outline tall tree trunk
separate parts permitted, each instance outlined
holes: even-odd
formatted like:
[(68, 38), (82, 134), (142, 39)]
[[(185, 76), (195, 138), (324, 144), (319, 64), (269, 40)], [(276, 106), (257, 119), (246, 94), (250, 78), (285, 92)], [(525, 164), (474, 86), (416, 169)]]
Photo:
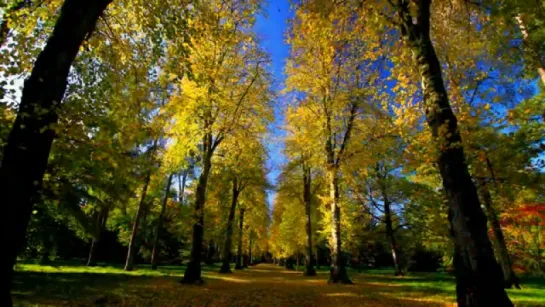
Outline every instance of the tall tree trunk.
[(102, 208), (97, 215), (96, 223), (96, 235), (92, 238), (91, 245), (88, 257), (87, 266), (96, 266), (96, 255), (99, 243), (103, 232), (106, 226), (106, 223), (110, 208)]
[(398, 260), (399, 255), (393, 228), (392, 221), (390, 204), (388, 200), (384, 200), (384, 213), (386, 232), (387, 237), (390, 243), (392, 258), (394, 264), (395, 272), (395, 276), (403, 276), (403, 273), (400, 267), (399, 262), (399, 258)]
[(88, 258), (86, 265), (91, 267), (96, 266), (96, 255), (98, 247), (98, 240), (94, 238), (92, 238)]
[(162, 226), (162, 222), (165, 211), (168, 198), (168, 194), (169, 194), (172, 181), (174, 174), (171, 174), (168, 178), (167, 184), (165, 188), (165, 194), (163, 200), (160, 214), (156, 222), (155, 229), (155, 233), (153, 242), (153, 246), (151, 258), (151, 269), (154, 270), (157, 268), (157, 252), (158, 246), (157, 246), (160, 233)]
[(98, 245), (99, 235), (100, 212), (95, 212), (94, 215), (93, 219), (95, 220), (94, 225), (93, 224), (95, 234), (93, 236), (91, 240), (91, 245), (89, 251), (87, 263), (86, 265), (89, 266), (95, 266), (96, 264), (95, 260), (96, 250)]
[(540, 53), (539, 47), (535, 43), (531, 41), (529, 32), (525, 22), (524, 21), (523, 16), (520, 14), (515, 17), (515, 18), (523, 37), (523, 39), (531, 53), (530, 57), (531, 56), (536, 65), (538, 74), (540, 78), (542, 85), (545, 86), (545, 64), (542, 59), (542, 55)]
[(389, 196), (388, 186), (387, 185), (388, 171), (386, 167), (381, 167), (379, 162), (375, 167), (376, 174), (377, 180), (383, 200), (384, 216), (384, 222), (386, 230), (386, 235), (390, 245), (392, 257), (393, 262), (395, 270), (395, 276), (403, 276), (403, 273), (399, 264), (399, 254), (394, 232), (393, 225), (391, 209), (391, 202)]
[[(199, 178), (196, 190), (195, 209), (195, 217), (194, 215), (195, 222), (193, 226), (193, 234), (190, 260), (184, 274), (183, 279), (179, 282), (187, 284), (202, 284), (203, 282), (201, 275), (201, 266), (202, 248), (204, 236), (204, 207), (206, 199), (206, 192), (209, 174), (211, 169), (211, 160), (213, 151), (209, 149), (203, 154), (203, 168)], [(206, 136), (205, 139), (210, 139), (210, 136)], [(208, 144), (209, 140), (204, 144)]]
[(209, 241), (206, 258), (205, 261), (207, 265), (212, 265), (214, 262), (215, 252), (216, 248), (215, 247), (215, 243), (213, 239), (210, 239)]
[(303, 275), (308, 276), (315, 276), (316, 272), (314, 268), (312, 253), (312, 235), (311, 212), (311, 179), (312, 181), (310, 169), (304, 166), (303, 171), (303, 182), (304, 188), (303, 195), (303, 199), (305, 207), (306, 221), (307, 245), (306, 255), (305, 268)]
[(503, 287), (501, 269), (495, 259), (491, 244), (487, 234), (487, 224), (485, 215), (481, 208), (476, 189), (468, 170), (455, 115), (452, 111), (442, 77), (441, 67), (430, 37), (430, 12), (431, 0), (419, 0), (415, 25), (409, 7), (409, 1), (397, 0), (395, 8), (400, 18), (400, 30), (411, 51), (420, 75), (425, 107), (426, 119), (434, 138), (438, 140), (439, 155), (438, 159), (439, 169), (449, 201), (449, 218), (452, 236), (455, 242), (455, 259), (457, 300), (459, 306), (513, 306)]
[(252, 234), (250, 231), (249, 237), (249, 241), (248, 258), (248, 262), (249, 266), (251, 266), (253, 265), (252, 254)]
[(231, 253), (232, 249), (232, 245), (233, 223), (235, 218), (236, 208), (238, 200), (239, 192), (236, 179), (233, 180), (232, 196), (232, 200), (228, 218), (226, 230), (225, 234), (226, 234), (223, 252), (222, 259), (222, 265), (219, 272), (222, 273), (231, 273), (230, 264), (232, 256)]
[(146, 176), (139, 205), (134, 219), (133, 226), (126, 259), (126, 263), (124, 269), (126, 271), (132, 271), (134, 268), (134, 256), (137, 237), (140, 220), (144, 214), (145, 199), (147, 194), (147, 192), (151, 177), (151, 169), (147, 172)]
[(332, 222), (331, 229), (331, 263), (329, 283), (339, 283), (352, 284), (347, 272), (341, 249), (341, 222), (340, 218), (339, 195), (338, 170), (336, 167), (332, 167), (327, 171), (328, 178), (331, 207)]
[(3, 212), (0, 216), (0, 230), (3, 250), (0, 254), (0, 305), (12, 306), (10, 291), (13, 275), (13, 269), (18, 251), (24, 246), (26, 231), (34, 203), (38, 197), (55, 133), (53, 127), (58, 121), (57, 109), (62, 101), (66, 89), (68, 73), (82, 43), (95, 27), (97, 20), (112, 0), (79, 1), (75, 0), (65, 0), (54, 29), (43, 50), (39, 55), (30, 76), (25, 82), (18, 114), (4, 148), (0, 170), (0, 193), (2, 197)]
[(513, 286), (520, 290), (517, 276), (513, 270), (511, 258), (507, 249), (503, 233), (495, 210), (493, 207), (491, 195), (487, 185), (484, 179), (480, 178), (478, 180), (481, 196), (493, 233), (493, 240), (498, 253), (499, 259), (503, 274), (504, 286), (506, 288), (512, 288)]
[(240, 208), (239, 215), (240, 213), (239, 228), (239, 237), (237, 255), (237, 259), (235, 267), (235, 269), (242, 269), (243, 267), (242, 245), (243, 234), (244, 214), (245, 210), (244, 208)]

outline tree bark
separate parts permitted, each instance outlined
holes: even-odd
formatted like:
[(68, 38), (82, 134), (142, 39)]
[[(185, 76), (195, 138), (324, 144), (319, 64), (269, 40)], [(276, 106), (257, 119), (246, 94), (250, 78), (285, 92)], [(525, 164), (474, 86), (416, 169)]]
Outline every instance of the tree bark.
[(244, 214), (245, 210), (244, 208), (240, 208), (239, 215), (240, 213), (239, 228), (239, 237), (237, 254), (237, 258), (236, 262), (235, 269), (242, 269), (243, 267), (242, 245), (243, 234)]
[(303, 195), (303, 202), (304, 200), (306, 218), (307, 248), (306, 254), (305, 269), (303, 273), (304, 276), (315, 276), (316, 272), (314, 268), (312, 253), (312, 235), (311, 212), (311, 179), (312, 181), (310, 169), (307, 167), (303, 167), (303, 184), (304, 188)]
[(128, 251), (126, 259), (126, 263), (124, 269), (126, 271), (132, 271), (134, 268), (134, 255), (139, 224), (140, 220), (144, 213), (145, 200), (147, 192), (151, 177), (151, 170), (148, 170), (145, 180), (140, 201), (135, 217), (132, 230), (131, 237), (128, 248)]
[(65, 0), (54, 29), (43, 50), (39, 55), (30, 76), (25, 82), (18, 113), (4, 149), (0, 171), (0, 193), (3, 198), (3, 212), (0, 218), (0, 231), (4, 248), (0, 256), (0, 305), (12, 306), (10, 291), (12, 285), (13, 269), (18, 251), (24, 246), (26, 230), (33, 206), (38, 197), (55, 133), (54, 126), (58, 120), (57, 110), (63, 98), (66, 89), (68, 73), (82, 43), (95, 27), (97, 20), (112, 0), (79, 1), (75, 0)]
[(248, 262), (249, 266), (251, 266), (253, 265), (252, 254), (252, 235), (250, 234), (252, 234), (250, 231), (249, 240), (248, 257)]
[(172, 181), (174, 174), (171, 174), (168, 178), (167, 184), (165, 188), (165, 194), (163, 200), (161, 209), (160, 214), (157, 219), (155, 227), (155, 233), (153, 242), (153, 246), (151, 258), (151, 269), (154, 270), (157, 268), (157, 252), (158, 246), (157, 246), (160, 233), (162, 226), (162, 222), (165, 211), (168, 198), (168, 194), (169, 194)]
[(184, 274), (183, 278), (180, 282), (184, 284), (202, 284), (203, 282), (201, 275), (201, 258), (204, 235), (204, 207), (206, 199), (206, 192), (209, 174), (211, 169), (211, 161), (213, 150), (208, 147), (210, 143), (211, 136), (207, 134), (204, 138), (204, 145), (207, 149), (203, 155), (203, 168), (196, 188), (195, 211), (193, 230), (192, 247), (191, 249), (190, 260)]
[(481, 198), (485, 207), (486, 213), (493, 232), (493, 240), (498, 253), (499, 259), (503, 274), (504, 286), (506, 288), (512, 288), (513, 286), (520, 290), (520, 287), (517, 276), (513, 270), (511, 258), (507, 249), (502, 229), (495, 210), (492, 203), (492, 199), (487, 184), (484, 179), (480, 178), (478, 182), (481, 194)]
[(331, 229), (331, 263), (329, 283), (337, 283), (352, 284), (347, 272), (341, 249), (341, 222), (340, 217), (339, 196), (338, 169), (335, 167), (330, 167), (327, 174), (328, 176), (331, 207), (332, 222)]
[(226, 234), (223, 252), (222, 259), (222, 265), (219, 272), (222, 273), (231, 273), (230, 264), (232, 256), (231, 254), (232, 246), (233, 223), (235, 218), (236, 208), (238, 200), (239, 192), (236, 179), (233, 180), (232, 196), (232, 200), (228, 218), (226, 230)]
[(419, 0), (415, 25), (409, 7), (409, 1), (397, 0), (395, 8), (398, 14), (401, 33), (412, 53), (421, 79), (427, 122), (433, 136), (438, 142), (439, 155), (438, 159), (439, 169), (449, 201), (449, 218), (452, 236), (455, 242), (455, 258), (457, 302), (459, 306), (513, 306), (503, 287), (501, 270), (495, 259), (490, 241), (487, 234), (486, 218), (481, 208), (476, 189), (468, 170), (455, 115), (452, 111), (442, 77), (441, 66), (430, 37), (430, 12), (431, 0)]

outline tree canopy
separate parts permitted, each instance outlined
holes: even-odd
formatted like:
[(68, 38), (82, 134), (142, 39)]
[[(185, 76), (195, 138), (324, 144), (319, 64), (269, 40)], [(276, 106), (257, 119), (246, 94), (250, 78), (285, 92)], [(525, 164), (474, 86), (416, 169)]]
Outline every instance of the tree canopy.
[[(237, 270), (259, 262), (271, 262), (291, 269), (304, 261), (306, 277), (316, 275), (316, 267), (329, 266), (329, 283), (353, 283), (348, 269), (393, 267), (397, 277), (416, 271), (447, 270), (455, 275), (458, 306), (512, 306), (504, 288), (520, 288), (520, 275), (545, 275), (544, 113), (545, 59), (545, 7), (541, 1), (396, 0), (378, 1), (348, 0), (342, 1), (294, 0), (284, 39), (290, 51), (279, 65), (256, 25), (265, 17), (266, 3), (259, 0), (150, 0), (146, 1), (110, 0), (3, 0), (0, 30), (0, 186), (4, 210), (0, 220), (5, 252), (1, 253), (1, 302), (10, 305), (14, 266), (19, 260), (37, 258), (42, 264), (61, 258), (85, 258), (89, 267), (103, 261), (124, 263), (128, 272), (149, 261), (154, 269), (167, 262), (187, 265), (181, 283), (202, 284), (202, 266), (221, 262), (220, 273), (231, 273), (231, 262)], [(280, 145), (282, 152), (274, 152), (273, 145)], [(274, 73), (280, 64), (284, 74)]]

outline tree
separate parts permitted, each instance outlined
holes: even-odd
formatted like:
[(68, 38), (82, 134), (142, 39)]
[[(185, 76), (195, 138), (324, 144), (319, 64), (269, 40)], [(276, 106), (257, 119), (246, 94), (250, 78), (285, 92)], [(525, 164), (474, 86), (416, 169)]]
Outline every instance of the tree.
[[(522, 42), (520, 50), (522, 52), (514, 57), (517, 60), (523, 59), (526, 72), (531, 78), (535, 78), (536, 72), (542, 85), (545, 85), (545, 66), (543, 49), (544, 33), (540, 25), (543, 21), (545, 17), (543, 13), (544, 7), (543, 3), (539, 1), (529, 1), (512, 0), (508, 1), (484, 1), (480, 2), (464, 1), (469, 8), (478, 11), (482, 14), (491, 15), (494, 26), (499, 34), (494, 38), (489, 38), (489, 40), (500, 40), (499, 48), (505, 48), (506, 42), (511, 39), (518, 39), (522, 38)], [(506, 59), (506, 61), (512, 61), (512, 59)]]
[(145, 171), (145, 177), (143, 185), (139, 203), (134, 220), (126, 258), (125, 269), (127, 271), (132, 271), (134, 268), (134, 258), (135, 248), (139, 227), (140, 222), (144, 214), (147, 199), (146, 198), (151, 179), (153, 166), (158, 145), (158, 141), (159, 140), (155, 139), (146, 154), (149, 162)]
[(200, 173), (195, 193), (193, 234), (191, 259), (183, 278), (182, 283), (202, 283), (201, 274), (201, 252), (204, 235), (204, 208), (206, 201), (206, 192), (214, 155), (221, 143), (236, 131), (250, 127), (254, 121), (270, 119), (268, 102), (270, 95), (266, 68), (268, 61), (267, 57), (258, 47), (251, 31), (256, 11), (260, 4), (256, 2), (235, 2), (227, 4), (220, 1), (212, 0), (194, 6), (196, 31), (204, 34), (191, 40), (191, 55), (189, 59), (193, 74), (192, 80), (184, 79), (181, 83), (181, 93), (171, 104), (175, 123), (171, 130), (174, 143), (171, 150), (181, 155), (190, 151), (198, 152)]
[(376, 58), (367, 57), (368, 51), (374, 49), (378, 42), (362, 40), (357, 33), (362, 28), (354, 26), (349, 17), (352, 13), (348, 7), (333, 5), (320, 6), (321, 2), (305, 1), (298, 7), (295, 18), (292, 23), (289, 42), (292, 46), (292, 51), (287, 63), (288, 90), (294, 93), (301, 93), (301, 97), (296, 97), (293, 107), (287, 111), (288, 124), (292, 125), (289, 119), (306, 118), (313, 128), (307, 126), (308, 134), (304, 137), (307, 148), (321, 151), (324, 156), (323, 167), (327, 177), (331, 212), (331, 237), (330, 242), (332, 265), (329, 282), (351, 283), (345, 268), (345, 262), (342, 255), (340, 192), (341, 175), (341, 167), (349, 153), (353, 139), (352, 135), (365, 113), (365, 105), (373, 100), (374, 94), (372, 87), (381, 61)]
[[(426, 112), (426, 119), (433, 136), (437, 140), (438, 152), (438, 163), (444, 187), (449, 199), (449, 218), (456, 249), (455, 258), (458, 305), (463, 306), (482, 306), (492, 303), (499, 306), (508, 306), (512, 305), (503, 287), (500, 269), (495, 259), (486, 229), (486, 218), (481, 208), (476, 189), (468, 170), (457, 124), (457, 120), (451, 108), (442, 76), (442, 70), (430, 36), (431, 1), (422, 1), (416, 2), (401, 0), (389, 2), (390, 8), (395, 15), (393, 21), (405, 42), (405, 47), (412, 52), (415, 66), (421, 77), (423, 98)], [(412, 13), (413, 4), (416, 13)]]
[(396, 238), (396, 231), (400, 229), (403, 225), (394, 210), (394, 205), (403, 205), (404, 199), (404, 193), (402, 185), (402, 179), (396, 177), (395, 172), (400, 169), (388, 159), (378, 161), (374, 166), (368, 168), (368, 170), (361, 173), (354, 171), (356, 173), (352, 190), (356, 197), (356, 201), (360, 202), (363, 207), (364, 212), (370, 215), (385, 226), (385, 233), (389, 243), (396, 276), (400, 276), (404, 275), (400, 262), (400, 250)]
[(312, 202), (312, 193), (311, 189), (312, 183), (312, 173), (310, 167), (303, 165), (303, 198), (305, 207), (306, 223), (306, 228), (305, 226), (307, 237), (307, 251), (305, 261), (306, 261), (305, 265), (304, 276), (315, 276), (316, 274), (314, 267), (312, 248), (312, 218), (311, 214)]
[(242, 192), (243, 186), (239, 184), (237, 180), (233, 178), (233, 186), (232, 191), (231, 202), (225, 235), (225, 239), (223, 252), (222, 257), (222, 265), (220, 269), (220, 273), (231, 273), (230, 265), (232, 256), (231, 257), (232, 242), (233, 226), (238, 199), (240, 192)]
[(96, 235), (95, 233), (96, 238), (93, 238), (91, 242), (91, 246), (89, 251), (89, 255), (87, 261), (87, 266), (96, 266), (96, 255), (100, 238), (106, 227), (106, 223), (108, 216), (109, 212), (109, 208), (102, 208), (101, 210), (95, 213), (95, 218)]
[(313, 239), (312, 223), (313, 223), (312, 213), (313, 209), (313, 198), (315, 198), (316, 189), (318, 185), (315, 182), (313, 190), (313, 176), (316, 177), (316, 169), (315, 165), (320, 165), (316, 156), (312, 152), (305, 149), (305, 144), (300, 144), (301, 138), (296, 138), (305, 132), (306, 126), (296, 125), (301, 123), (292, 123), (291, 130), (286, 141), (286, 147), (285, 154), (292, 160), (286, 166), (281, 178), (283, 181), (280, 188), (283, 192), (300, 201), (303, 206), (305, 211), (306, 221), (305, 228), (307, 239), (305, 259), (305, 269), (303, 273), (306, 276), (315, 276), (316, 272), (314, 268)]
[(220, 273), (230, 273), (231, 252), (232, 248), (233, 226), (236, 210), (239, 200), (239, 196), (245, 189), (254, 187), (264, 186), (267, 180), (264, 178), (265, 150), (259, 140), (258, 136), (265, 129), (260, 125), (254, 125), (251, 129), (243, 132), (232, 139), (228, 145), (227, 142), (220, 152), (220, 154), (223, 158), (219, 166), (223, 167), (222, 173), (226, 175), (228, 181), (232, 184), (231, 193), (231, 202), (225, 230), (225, 238), (222, 257), (222, 265), (220, 269)]
[(235, 269), (239, 270), (243, 268), (244, 264), (243, 263), (243, 256), (242, 252), (243, 248), (242, 249), (243, 241), (244, 217), (244, 214), (246, 210), (244, 207), (240, 207), (239, 210), (239, 228), (238, 245), (236, 258), (236, 262)]
[(174, 175), (173, 173), (169, 175), (165, 189), (165, 194), (163, 198), (160, 214), (156, 222), (155, 233), (153, 242), (153, 246), (151, 260), (151, 268), (156, 270), (157, 266), (157, 258), (158, 242), (160, 231), (163, 226), (162, 224), (168, 198), (172, 181)]
[(12, 303), (9, 293), (17, 251), (22, 247), (33, 204), (35, 203), (47, 164), (48, 157), (55, 134), (54, 127), (58, 118), (57, 111), (64, 94), (68, 73), (82, 43), (95, 27), (97, 21), (111, 1), (107, 0), (86, 2), (84, 6), (77, 1), (67, 0), (63, 5), (53, 33), (37, 59), (30, 77), (26, 80), (18, 114), (5, 146), (0, 169), (0, 185), (5, 199), (4, 203), (7, 210), (0, 221), (5, 251), (2, 255), (2, 292), (0, 300), (9, 307)]
[(247, 235), (243, 237), (243, 249), (248, 251), (247, 257), (248, 261), (244, 263), (244, 267), (252, 263), (250, 262), (252, 255), (266, 253), (268, 246), (268, 232), (270, 220), (269, 217), (269, 207), (267, 203), (267, 192), (270, 188), (269, 184), (266, 180), (266, 172), (263, 168), (255, 178), (262, 178), (249, 185), (241, 195), (240, 198), (241, 205), (246, 208), (244, 218), (244, 222)]

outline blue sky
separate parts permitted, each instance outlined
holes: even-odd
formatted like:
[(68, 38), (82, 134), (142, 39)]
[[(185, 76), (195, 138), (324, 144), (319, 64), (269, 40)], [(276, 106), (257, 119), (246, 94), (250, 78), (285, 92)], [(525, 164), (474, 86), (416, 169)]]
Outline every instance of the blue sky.
[[(285, 77), (284, 70), (285, 61), (289, 52), (289, 47), (285, 42), (284, 38), (287, 27), (287, 21), (293, 15), (290, 9), (289, 0), (269, 0), (265, 5), (263, 14), (259, 15), (256, 22), (255, 30), (261, 40), (260, 43), (261, 47), (267, 51), (271, 57), (272, 61), (272, 65), (271, 69), (274, 77), (274, 88), (278, 93), (284, 86)], [(283, 135), (281, 128), (283, 124), (282, 96), (279, 96), (275, 104), (275, 115), (276, 121), (271, 125), (270, 129), (271, 135), (268, 139), (267, 147), (269, 151), (268, 167), (270, 168), (270, 172), (268, 176), (269, 181), (275, 185), (276, 179), (280, 172), (280, 166), (284, 162), (283, 149), (281, 140)], [(268, 198), (270, 206), (272, 204), (272, 199), (275, 194), (271, 191)]]

